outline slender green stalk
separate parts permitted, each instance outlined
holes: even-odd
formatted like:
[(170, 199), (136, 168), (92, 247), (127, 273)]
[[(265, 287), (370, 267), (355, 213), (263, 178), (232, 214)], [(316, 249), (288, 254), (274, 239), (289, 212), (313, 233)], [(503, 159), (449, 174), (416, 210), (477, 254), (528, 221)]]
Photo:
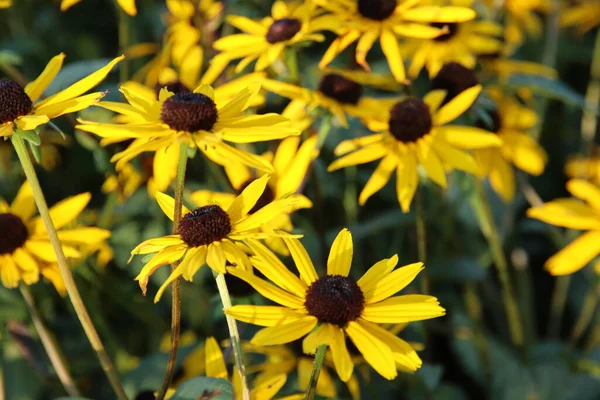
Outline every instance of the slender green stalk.
[[(417, 242), (418, 258), (419, 261), (425, 263), (427, 256), (427, 252), (425, 220), (425, 216), (423, 204), (422, 190), (420, 186), (416, 189), (416, 214), (417, 212), (416, 225)], [(426, 268), (420, 275), (421, 294), (428, 294), (430, 289), (428, 273)]]
[(502, 247), (502, 245), (487, 196), (486, 195), (481, 181), (477, 179), (476, 186), (482, 211), (477, 213), (483, 233), (486, 236), (502, 288), (504, 302), (508, 319), (510, 333), (512, 342), (519, 347), (523, 345), (523, 328), (521, 322), (518, 306), (514, 295), (514, 291), (510, 277), (508, 263)]
[(4, 320), (0, 325), (0, 400), (5, 400), (6, 398), (5, 392), (4, 377), (4, 347), (5, 341), (4, 339), (6, 335), (6, 325)]
[[(180, 279), (176, 278), (171, 284), (172, 292), (171, 341), (166, 371), (163, 383), (156, 398), (158, 400), (163, 400), (171, 384), (174, 375), (180, 336), (181, 322), (181, 314)], [(174, 216), (172, 233), (177, 235), (182, 215), (182, 210), (183, 196), (188, 155), (187, 156), (188, 146), (187, 142), (180, 145), (180, 152), (177, 173), (175, 195)], [(171, 264), (171, 272), (176, 269), (178, 262)]]
[(40, 339), (49, 358), (51, 363), (55, 370), (59, 379), (68, 395), (74, 397), (79, 397), (80, 393), (75, 385), (56, 341), (44, 323), (35, 303), (34, 299), (29, 289), (26, 285), (21, 285), (20, 290), (25, 302), (29, 309), (33, 323), (38, 333)]
[(59, 268), (68, 293), (74, 309), (87, 336), (113, 389), (119, 400), (127, 400), (127, 396), (122, 386), (118, 375), (110, 358), (107, 353), (85, 306), (76, 285), (68, 262), (64, 254), (53, 222), (50, 215), (48, 206), (39, 183), (35, 169), (23, 140), (17, 132), (11, 136), (11, 141), (15, 149), (28, 181), (31, 186), (36, 204), (44, 224), (51, 244), (55, 252)]
[[(250, 400), (250, 393), (248, 387), (246, 375), (246, 371), (243, 359), (243, 355), (241, 347), (241, 342), (236, 320), (227, 314), (225, 314), (226, 319), (230, 336), (230, 338), (233, 349), (236, 366), (240, 374), (242, 389), (242, 396), (243, 400)], [(232, 307), (230, 295), (226, 283), (224, 275), (213, 271), (213, 275), (215, 279), (224, 310)]]
[(291, 47), (286, 50), (286, 62), (288, 70), (289, 75), (289, 79), (291, 83), (297, 83), (299, 80), (298, 65), (296, 48)]
[(322, 148), (331, 130), (332, 125), (332, 118), (330, 114), (325, 114), (321, 119), (321, 124), (319, 128), (317, 143), (316, 147), (319, 151)]
[(307, 390), (305, 396), (305, 400), (310, 400), (314, 399), (316, 391), (317, 384), (324, 361), (326, 355), (327, 345), (322, 345), (317, 348), (313, 365), (313, 369), (310, 378)]
[[(122, 54), (126, 54), (130, 41), (130, 30), (129, 23), (131, 17), (124, 12), (115, 0), (115, 6), (118, 19), (119, 50)], [(119, 68), (119, 72), (120, 82), (122, 83), (127, 81), (129, 77), (129, 61), (126, 57), (120, 64)]]
[(592, 321), (595, 314), (595, 312), (599, 299), (598, 297), (600, 288), (596, 285), (591, 285), (584, 299), (584, 302), (582, 310), (572, 330), (570, 338), (570, 345), (575, 346)]
[(570, 275), (556, 277), (555, 284), (552, 294), (551, 301), (550, 319), (549, 317), (548, 334), (550, 338), (558, 338), (560, 331), (560, 327), (565, 308), (568, 291), (570, 283)]

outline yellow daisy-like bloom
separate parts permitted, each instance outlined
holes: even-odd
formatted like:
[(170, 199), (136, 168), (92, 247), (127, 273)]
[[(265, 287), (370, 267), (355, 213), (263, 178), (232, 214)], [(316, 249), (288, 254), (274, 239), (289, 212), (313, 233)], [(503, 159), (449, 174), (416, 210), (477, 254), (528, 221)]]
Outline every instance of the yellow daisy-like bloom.
[(255, 71), (263, 71), (281, 57), (286, 48), (305, 42), (316, 41), (320, 42), (324, 41), (324, 36), (315, 32), (326, 29), (319, 16), (322, 12), (315, 7), (312, 1), (287, 3), (279, 0), (274, 2), (271, 12), (271, 16), (258, 21), (254, 21), (246, 17), (233, 15), (227, 17), (227, 22), (245, 33), (234, 34), (218, 39), (214, 44), (214, 48), (221, 52), (213, 58), (205, 79), (214, 80), (232, 60), (242, 59), (236, 67), (236, 73), (240, 72), (251, 63), (256, 60)]
[[(304, 181), (311, 163), (318, 156), (317, 141), (317, 136), (312, 136), (300, 144), (300, 137), (291, 137), (283, 140), (279, 145), (273, 157), (265, 154), (265, 158), (272, 158), (272, 162), (275, 172), (271, 175), (264, 192), (257, 202), (255, 209), (270, 203), (275, 200), (286, 198), (292, 195), (298, 202), (288, 211), (292, 212), (298, 209), (312, 207), (312, 202), (306, 197), (298, 193)], [(245, 189), (249, 184), (257, 179), (257, 174), (242, 164), (233, 163), (226, 166), (225, 170), (234, 190), (239, 193)], [(201, 207), (210, 204), (217, 204), (226, 209), (235, 201), (236, 195), (232, 193), (216, 192), (208, 190), (199, 190), (192, 193), (192, 200)], [(289, 214), (280, 215), (264, 225), (264, 230), (268, 232), (275, 230), (293, 231), (293, 226)], [(287, 248), (280, 238), (275, 237), (265, 239), (269, 247), (281, 254), (287, 254)]]
[[(119, 202), (122, 203), (132, 196), (144, 182), (144, 178), (141, 173), (137, 171), (135, 167), (129, 163), (127, 163), (117, 172), (108, 176), (102, 186), (102, 192), (107, 194), (116, 193)], [(150, 192), (150, 182), (148, 191)], [(177, 158), (175, 158), (175, 162), (177, 162)]]
[(425, 39), (432, 39), (444, 34), (441, 24), (455, 24), (474, 19), (476, 13), (469, 8), (461, 7), (415, 6), (419, 1), (409, 0), (315, 0), (315, 3), (329, 11), (330, 24), (338, 31), (338, 38), (333, 42), (324, 55), (319, 65), (322, 68), (329, 64), (333, 59), (352, 43), (357, 42), (355, 58), (357, 63), (367, 70), (371, 70), (365, 58), (375, 42), (379, 40), (390, 69), (396, 80), (400, 82), (406, 82), (406, 73), (397, 36)]
[(574, 27), (579, 34), (583, 34), (600, 24), (600, 2), (597, 0), (580, 0), (578, 1), (565, 1), (560, 11), (559, 20), (561, 27)]
[(492, 188), (507, 202), (513, 200), (515, 193), (515, 176), (511, 164), (532, 175), (537, 176), (543, 173), (547, 160), (547, 155), (543, 148), (526, 133), (538, 123), (538, 116), (534, 111), (521, 105), (515, 100), (509, 97), (503, 96), (496, 90), (490, 90), (490, 96), (497, 101), (497, 109), (489, 114), (491, 126), (487, 126), (482, 120), (478, 125), (495, 133), (502, 139), (502, 145), (497, 148), (475, 150), (475, 156), (481, 168), (483, 174), (489, 177)]
[(28, 131), (33, 130), (40, 126), (61, 115), (76, 112), (86, 108), (98, 102), (105, 94), (97, 92), (82, 96), (81, 95), (97, 85), (104, 79), (115, 65), (125, 57), (121, 56), (116, 58), (104, 67), (61, 91), (42, 100), (38, 101), (44, 92), (61, 69), (65, 55), (62, 53), (52, 58), (38, 78), (23, 88), (17, 83), (9, 79), (0, 79), (0, 138), (12, 135), (15, 129)]
[[(525, 40), (526, 34), (536, 38), (540, 38), (543, 28), (543, 24), (542, 20), (538, 14), (546, 8), (546, 0), (506, 0), (501, 3), (499, 16), (504, 16), (505, 20), (504, 37), (508, 48), (512, 51), (522, 44)], [(488, 9), (494, 9), (498, 3), (494, 4), (494, 0), (484, 0)]]
[(415, 263), (393, 271), (398, 261), (397, 255), (376, 263), (357, 282), (349, 276), (352, 261), (353, 245), (350, 232), (345, 228), (338, 235), (332, 244), (327, 264), (327, 274), (319, 278), (307, 252), (298, 240), (291, 238), (284, 238), (301, 277), (292, 274), (277, 257), (256, 241), (249, 241), (248, 245), (255, 255), (251, 264), (276, 285), (274, 285), (241, 269), (228, 268), (229, 273), (245, 281), (261, 294), (280, 305), (270, 306), (239, 305), (226, 309), (226, 313), (241, 321), (265, 327), (254, 336), (251, 343), (260, 346), (285, 344), (303, 337), (303, 352), (313, 354), (320, 345), (329, 345), (336, 370), (343, 381), (348, 381), (352, 375), (354, 364), (346, 346), (347, 335), (370, 365), (387, 380), (397, 377), (397, 365), (415, 372), (421, 365), (421, 360), (410, 345), (378, 325), (382, 323), (405, 323), (443, 316), (445, 312), (435, 297), (423, 295), (409, 295), (390, 297), (410, 284), (423, 268), (422, 263)]
[(277, 114), (253, 115), (242, 114), (250, 105), (255, 97), (259, 95), (260, 84), (256, 83), (248, 86), (227, 103), (215, 97), (215, 89), (206, 85), (201, 85), (192, 92), (173, 93), (164, 88), (160, 90), (159, 99), (148, 98), (143, 91), (136, 90), (133, 86), (122, 86), (120, 90), (128, 100), (130, 104), (112, 103), (103, 103), (102, 106), (122, 114), (131, 116), (136, 122), (124, 124), (106, 124), (84, 121), (76, 128), (107, 138), (114, 138), (116, 142), (128, 139), (136, 139), (127, 149), (113, 156), (112, 160), (118, 169), (143, 152), (155, 152), (159, 154), (172, 146), (178, 146), (185, 141), (191, 148), (197, 148), (211, 160), (225, 166), (229, 162), (238, 162), (268, 172), (272, 172), (272, 165), (262, 158), (229, 145), (225, 141), (236, 143), (250, 143), (284, 138), (291, 135), (298, 135), (300, 131), (290, 126), (289, 120)]
[[(135, 16), (137, 13), (136, 5), (135, 4), (135, 0), (117, 0), (117, 2), (121, 8), (126, 13), (131, 16)], [(61, 11), (65, 11), (74, 5), (82, 1), (83, 0), (62, 0), (60, 7)]]
[[(251, 269), (250, 261), (242, 243), (250, 239), (260, 239), (272, 236), (290, 236), (282, 232), (263, 233), (256, 231), (263, 225), (292, 208), (298, 200), (291, 198), (285, 198), (274, 201), (250, 214), (265, 190), (269, 176), (265, 175), (251, 183), (242, 192), (225, 210), (216, 204), (202, 206), (191, 211), (182, 205), (182, 219), (179, 225), (179, 233), (145, 241), (132, 250), (132, 257), (137, 254), (157, 253), (142, 269), (136, 279), (145, 294), (149, 277), (157, 268), (181, 260), (181, 264), (174, 270), (156, 294), (155, 303), (159, 300), (164, 291), (172, 281), (181, 276), (191, 282), (194, 275), (205, 263), (217, 273), (226, 273), (225, 264), (229, 262), (241, 269)], [(174, 215), (174, 199), (162, 193), (156, 193), (156, 199), (165, 214), (173, 221)]]
[[(35, 217), (36, 207), (32, 190), (28, 182), (24, 182), (11, 205), (0, 199), (0, 278), (3, 286), (10, 288), (16, 288), (21, 280), (26, 284), (30, 285), (38, 281), (40, 272), (47, 276), (53, 283), (60, 278), (60, 274), (56, 275), (56, 269), (51, 268), (57, 261), (41, 217)], [(50, 210), (50, 214), (58, 233), (65, 256), (69, 258), (77, 258), (81, 257), (78, 247), (99, 243), (107, 239), (110, 235), (109, 231), (93, 227), (79, 227), (67, 228), (85, 208), (92, 197), (88, 192), (64, 200), (53, 206)]]
[[(435, 24), (439, 26), (446, 26), (447, 32), (432, 39), (407, 39), (406, 44), (407, 51), (411, 56), (411, 61), (408, 72), (409, 78), (416, 78), (421, 70), (425, 67), (430, 76), (435, 76), (444, 64), (451, 61), (458, 62), (472, 69), (476, 66), (477, 56), (498, 53), (502, 48), (503, 27), (495, 22), (470, 20), (466, 22), (458, 23)], [(465, 1), (451, 0), (436, 3), (464, 4)]]
[(600, 188), (589, 182), (579, 179), (572, 179), (567, 182), (567, 189), (575, 198), (556, 199), (538, 207), (528, 209), (527, 215), (532, 218), (538, 219), (549, 224), (572, 229), (587, 231), (580, 236), (555, 255), (548, 259), (545, 265), (546, 270), (552, 275), (566, 275), (574, 273), (584, 267), (600, 253)]
[(595, 148), (591, 156), (587, 157), (582, 155), (578, 155), (570, 158), (565, 165), (565, 174), (571, 178), (577, 178), (589, 180), (595, 184), (600, 186), (600, 149)]
[(473, 104), (482, 89), (479, 84), (462, 92), (444, 105), (440, 107), (447, 94), (445, 90), (434, 90), (427, 94), (423, 100), (412, 97), (407, 98), (397, 103), (390, 109), (386, 120), (381, 117), (370, 120), (368, 126), (372, 130), (380, 133), (341, 142), (335, 150), (336, 155), (344, 155), (329, 166), (329, 171), (382, 159), (380, 163), (359, 195), (359, 204), (364, 205), (369, 198), (386, 184), (395, 170), (397, 178), (396, 185), (398, 200), (404, 212), (408, 212), (419, 181), (417, 168), (420, 164), (432, 180), (442, 187), (447, 187), (446, 170), (458, 169), (475, 175), (480, 172), (475, 159), (464, 150), (500, 146), (502, 140), (496, 135), (476, 127), (446, 125), (460, 116)]

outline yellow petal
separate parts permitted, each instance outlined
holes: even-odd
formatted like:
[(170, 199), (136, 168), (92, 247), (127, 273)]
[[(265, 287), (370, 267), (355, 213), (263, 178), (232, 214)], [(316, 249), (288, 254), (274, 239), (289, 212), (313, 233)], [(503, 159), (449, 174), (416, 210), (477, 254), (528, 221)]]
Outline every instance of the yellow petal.
[(120, 6), (127, 14), (131, 16), (135, 16), (137, 12), (137, 10), (135, 4), (135, 0), (117, 0), (117, 1)]
[(17, 248), (12, 255), (14, 261), (21, 270), (26, 271), (34, 271), (39, 270), (38, 264), (32, 256), (22, 248)]
[(411, 203), (418, 185), (419, 181), (418, 177), (416, 160), (412, 154), (408, 154), (404, 157), (399, 159), (396, 171), (396, 188), (398, 200), (403, 212), (406, 213), (409, 211)]
[(227, 268), (228, 273), (244, 281), (249, 284), (259, 293), (263, 296), (283, 306), (299, 310), (304, 308), (304, 299), (291, 294), (239, 268)]
[(208, 245), (208, 249), (206, 259), (207, 265), (215, 271), (222, 274), (226, 274), (226, 257), (222, 247), (219, 242), (214, 242)]
[(371, 334), (357, 322), (351, 321), (348, 325), (345, 330), (349, 337), (368, 363), (381, 375), (385, 378), (390, 380), (395, 378), (397, 375), (395, 364), (390, 348), (383, 342)]
[(444, 308), (440, 307), (438, 300), (434, 297), (425, 295), (404, 295), (402, 296), (392, 297), (377, 303), (366, 305), (361, 317), (368, 321), (378, 323), (403, 323), (435, 318), (445, 314)]
[(97, 103), (104, 97), (105, 93), (96, 92), (88, 95), (82, 96), (56, 103), (42, 105), (34, 108), (34, 114), (41, 116), (46, 116), (51, 119), (55, 118), (62, 115), (77, 112)]
[(594, 209), (580, 201), (576, 199), (559, 199), (546, 203), (543, 206), (527, 209), (527, 217), (538, 219), (549, 224), (575, 229), (585, 230), (592, 229), (600, 229), (600, 217)]
[(252, 344), (259, 346), (268, 346), (288, 343), (298, 339), (304, 336), (312, 330), (317, 325), (317, 319), (312, 316), (304, 316), (294, 321), (265, 328), (264, 328), (257, 332), (251, 341)]
[(357, 283), (367, 298), (373, 292), (380, 283), (380, 281), (383, 281), (390, 272), (394, 269), (398, 262), (398, 256), (396, 255), (388, 259), (384, 259), (378, 262), (368, 269), (363, 276), (359, 279)]
[[(54, 248), (47, 239), (45, 240), (36, 240), (30, 239), (25, 243), (25, 247), (27, 251), (36, 257), (44, 261), (52, 263), (56, 263), (57, 259), (55, 253)], [(69, 246), (63, 245), (62, 248), (65, 257), (70, 258), (80, 258), (81, 254), (74, 248)]]
[(174, 263), (176, 261), (180, 260), (186, 251), (186, 246), (180, 245), (178, 246), (174, 246), (166, 247), (152, 258), (142, 269), (135, 279), (138, 281), (143, 293), (146, 294), (147, 285), (149, 278), (154, 272), (158, 268), (165, 265)]
[(16, 265), (13, 260), (10, 256), (0, 256), (0, 263), (2, 263), (2, 268), (0, 268), (0, 278), (2, 285), (8, 288), (15, 288), (19, 286), (20, 275)]
[(407, 20), (418, 22), (456, 23), (473, 20), (476, 16), (476, 12), (470, 8), (466, 7), (450, 6), (418, 6), (402, 12), (402, 17)]
[(470, 108), (477, 98), (482, 89), (481, 85), (477, 85), (465, 90), (439, 109), (433, 116), (434, 124), (438, 126), (443, 125), (454, 120), (464, 113), (468, 109)]
[(444, 188), (447, 186), (446, 174), (442, 163), (434, 149), (427, 143), (421, 140), (422, 141), (417, 142), (417, 154), (419, 162), (424, 168), (430, 178), (439, 185)]
[(335, 368), (340, 378), (343, 382), (347, 382), (351, 377), (353, 372), (354, 364), (351, 358), (346, 345), (344, 332), (341, 328), (332, 326), (331, 333), (331, 337), (329, 344), (332, 354)]
[[(176, 177), (177, 171), (177, 166), (180, 155), (180, 145), (176, 143), (158, 151), (155, 154), (153, 162), (153, 175), (155, 186), (155, 190), (161, 192), (165, 191)], [(187, 155), (183, 156), (187, 158)]]
[[(160, 192), (154, 193), (158, 204), (167, 217), (172, 221), (174, 220), (174, 213), (175, 201), (172, 197)], [(182, 217), (189, 213), (191, 211), (182, 204), (182, 209), (181, 213)]]
[(283, 238), (291, 254), (300, 276), (307, 285), (310, 285), (319, 278), (309, 255), (304, 247), (299, 240), (292, 238)]
[(347, 277), (351, 268), (353, 253), (353, 246), (352, 235), (348, 229), (344, 228), (339, 232), (332, 245), (330, 251), (327, 263), (327, 274), (331, 276), (336, 275)]
[(575, 272), (584, 267), (595, 257), (600, 253), (600, 232), (595, 231), (585, 233), (572, 242), (562, 250), (547, 260), (545, 267), (551, 275), (567, 275)]
[(266, 188), (270, 175), (263, 175), (262, 177), (251, 182), (233, 202), (226, 211), (230, 217), (232, 223), (234, 224), (247, 215), (250, 210), (254, 207)]
[(389, 274), (383, 279), (373, 285), (368, 292), (363, 292), (365, 296), (365, 303), (370, 304), (375, 303), (385, 299), (395, 294), (409, 285), (424, 268), (422, 262), (412, 263), (396, 270)]
[(23, 221), (27, 222), (34, 214), (36, 210), (36, 206), (31, 187), (28, 181), (25, 181), (20, 188), (16, 196), (9, 209), (10, 213), (14, 214), (21, 218)]
[(49, 120), (48, 116), (44, 115), (27, 115), (22, 117), (21, 117), (16, 120), (16, 127), (21, 130), (27, 131), (36, 129), (39, 126), (44, 124), (48, 122)]
[(208, 337), (205, 342), (205, 360), (206, 376), (214, 378), (228, 379), (228, 374), (223, 355), (218, 343), (214, 337)]
[[(268, 378), (261, 382), (256, 384), (256, 386), (251, 390), (250, 397), (252, 399), (264, 399), (266, 400), (274, 398), (281, 388), (285, 385), (287, 378), (287, 374), (281, 373)], [(279, 398), (286, 400), (292, 400), (286, 397), (287, 398)]]
[(495, 134), (476, 127), (458, 126), (444, 126), (436, 129), (437, 135), (436, 139), (441, 139), (454, 146), (465, 149), (479, 149), (491, 147), (497, 147), (502, 145), (502, 140), (499, 136)]
[(397, 164), (396, 158), (395, 154), (391, 153), (384, 157), (367, 182), (360, 194), (358, 199), (359, 205), (364, 205), (368, 199), (386, 185), (395, 169)]
[[(50, 209), (50, 215), (56, 229), (58, 230), (75, 219), (85, 208), (88, 204), (91, 198), (91, 193), (84, 193), (79, 195), (68, 198), (59, 202)], [(41, 218), (37, 217), (35, 221), (34, 233), (45, 233), (46, 231), (45, 226)]]
[(568, 181), (566, 186), (568, 191), (574, 196), (579, 198), (587, 202), (591, 206), (596, 209), (600, 211), (600, 189), (596, 186), (589, 182), (581, 179), (572, 179)]
[[(288, 193), (297, 192), (305, 178), (309, 167), (312, 161), (317, 157), (319, 152), (316, 147), (318, 136), (314, 135), (304, 141), (292, 159), (289, 151), (287, 154), (283, 151), (280, 152), (284, 143), (290, 139), (296, 139), (291, 137), (283, 141), (279, 146), (273, 163), (275, 168), (279, 175), (276, 188), (276, 198)], [(288, 168), (285, 169), (277, 167), (278, 154), (280, 159), (288, 157)]]
[(328, 171), (331, 172), (344, 167), (361, 164), (368, 163), (381, 158), (385, 156), (390, 151), (383, 142), (377, 142), (361, 148), (336, 160), (328, 167)]
[(389, 67), (396, 81), (401, 82), (406, 82), (406, 74), (403, 59), (402, 61), (400, 47), (396, 35), (392, 32), (386, 29), (382, 30), (380, 39), (382, 50), (388, 62)]
[(375, 30), (369, 30), (363, 33), (357, 43), (355, 56), (356, 62), (366, 70), (370, 72), (370, 67), (366, 61), (366, 57), (368, 53), (377, 39), (379, 34), (378, 30), (374, 29)]
[(234, 225), (232, 234), (237, 234), (258, 228), (262, 226), (280, 215), (288, 213), (292, 211), (294, 206), (298, 203), (299, 199), (296, 197), (289, 197), (276, 200), (263, 207), (257, 211), (236, 223)]
[(263, 306), (241, 305), (237, 305), (224, 310), (224, 312), (229, 315), (240, 321), (261, 326), (276, 326), (298, 320), (306, 315), (290, 309), (286, 307), (274, 306)]
[(65, 55), (64, 53), (60, 53), (52, 58), (48, 63), (42, 73), (33, 81), (26, 86), (24, 90), (33, 102), (39, 99), (39, 98), (50, 84), (61, 69)]

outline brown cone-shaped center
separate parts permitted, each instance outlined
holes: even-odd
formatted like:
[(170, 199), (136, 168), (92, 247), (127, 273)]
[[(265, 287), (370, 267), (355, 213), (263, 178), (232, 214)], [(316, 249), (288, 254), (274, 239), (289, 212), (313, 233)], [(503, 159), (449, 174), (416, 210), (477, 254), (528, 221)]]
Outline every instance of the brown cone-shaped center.
[(477, 119), (475, 125), (479, 128), (486, 130), (490, 132), (497, 133), (501, 130), (502, 124), (500, 115), (497, 110), (493, 110), (486, 113), (489, 117), (489, 121), (482, 118)]
[(468, 68), (457, 62), (449, 62), (444, 64), (436, 76), (431, 82), (432, 89), (442, 89), (447, 91), (447, 94), (442, 104), (445, 104), (467, 89), (476, 86), (478, 83), (474, 70)]
[(171, 128), (178, 131), (195, 132), (201, 130), (210, 131), (218, 119), (218, 113), (216, 105), (212, 99), (204, 94), (196, 93), (177, 93), (165, 101), (162, 106), (161, 113), (161, 120)]
[(415, 98), (409, 98), (395, 104), (390, 111), (390, 115), (388, 123), (390, 133), (399, 141), (406, 143), (415, 142), (422, 137), (429, 133), (432, 127), (432, 118), (429, 108), (422, 100)]
[[(275, 193), (268, 184), (265, 189), (254, 206), (249, 212), (249, 215), (257, 211), (267, 205), (271, 203), (275, 198)], [(246, 189), (251, 183), (256, 180), (251, 178), (242, 184), (240, 188), (236, 191), (238, 195), (242, 193), (242, 191)]]
[(293, 18), (282, 18), (274, 21), (271, 25), (266, 35), (266, 40), (272, 44), (289, 40), (291, 39), (301, 30), (302, 24), (300, 20)]
[(392, 15), (394, 11), (397, 6), (397, 0), (358, 0), (358, 10), (361, 15), (369, 19), (381, 21), (386, 19)]
[(177, 81), (173, 81), (166, 84), (162, 84), (158, 83), (155, 86), (155, 92), (158, 99), (158, 97), (161, 90), (161, 89), (165, 88), (169, 91), (176, 94), (179, 93), (191, 93), (192, 91), (180, 81), (176, 80)]
[(10, 213), (0, 214), (0, 255), (11, 254), (17, 249), (23, 246), (27, 240), (28, 236), (28, 231), (26, 226), (20, 217)]
[(431, 23), (431, 26), (442, 29), (442, 28), (447, 27), (447, 32), (433, 39), (436, 41), (441, 42), (449, 41), (458, 31), (458, 24), (456, 23)]
[(26, 93), (21, 85), (9, 79), (0, 79), (0, 123), (5, 123), (10, 122), (21, 116), (27, 115), (31, 112), (33, 105), (32, 101)]
[(333, 74), (325, 74), (322, 78), (319, 84), (318, 90), (326, 96), (338, 101), (339, 103), (357, 105), (362, 95), (363, 90), (361, 85), (351, 80), (339, 75)]
[(359, 318), (364, 308), (364, 294), (358, 285), (352, 278), (336, 275), (326, 275), (313, 282), (306, 292), (305, 302), (305, 306), (309, 314), (317, 318), (322, 323), (330, 323), (340, 327), (344, 327), (350, 322)]
[(179, 232), (181, 239), (191, 247), (196, 247), (209, 244), (223, 239), (232, 231), (231, 222), (229, 216), (219, 205), (210, 205), (198, 208), (185, 215), (180, 222), (179, 227)]

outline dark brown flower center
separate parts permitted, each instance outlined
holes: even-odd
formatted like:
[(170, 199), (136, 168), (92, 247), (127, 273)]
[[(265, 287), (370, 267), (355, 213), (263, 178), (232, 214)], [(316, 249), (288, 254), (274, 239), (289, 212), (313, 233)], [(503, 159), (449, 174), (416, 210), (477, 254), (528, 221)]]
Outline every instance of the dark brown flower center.
[(386, 19), (392, 15), (394, 11), (397, 6), (397, 0), (358, 0), (358, 10), (361, 15), (369, 19), (381, 21)]
[(266, 35), (266, 40), (272, 44), (289, 40), (293, 38), (302, 28), (302, 24), (300, 20), (293, 18), (282, 18), (274, 21), (271, 25)]
[(325, 74), (322, 78), (319, 84), (318, 90), (326, 96), (338, 101), (340, 103), (357, 105), (362, 95), (363, 90), (361, 85), (351, 80), (339, 75), (333, 74)]
[[(249, 212), (249, 215), (257, 211), (267, 205), (271, 203), (275, 198), (275, 193), (268, 184), (265, 189), (254, 206)], [(256, 180), (251, 178), (245, 182), (240, 187), (237, 192), (238, 195), (250, 185), (250, 184)]]
[(166, 84), (162, 84), (158, 83), (155, 86), (155, 92), (158, 99), (158, 97), (161, 90), (161, 89), (165, 88), (169, 91), (176, 94), (179, 93), (188, 93), (192, 92), (191, 90), (180, 81), (176, 80), (177, 81), (173, 81)]
[(195, 132), (201, 130), (210, 131), (218, 119), (218, 113), (216, 105), (213, 100), (204, 94), (196, 93), (177, 93), (165, 101), (162, 106), (161, 113), (161, 120), (171, 128), (178, 131)]
[(489, 119), (479, 118), (476, 120), (475, 125), (480, 128), (486, 130), (490, 132), (497, 133), (501, 130), (502, 124), (500, 115), (497, 110), (492, 110), (487, 113)]
[(306, 292), (305, 302), (305, 306), (309, 314), (317, 318), (322, 323), (330, 323), (342, 327), (359, 318), (364, 308), (364, 294), (358, 285), (352, 278), (336, 275), (326, 275), (313, 282)]
[(442, 29), (442, 28), (447, 27), (447, 32), (433, 39), (436, 41), (441, 42), (449, 41), (458, 31), (458, 24), (456, 23), (431, 23), (431, 26)]
[(219, 205), (210, 205), (198, 208), (185, 215), (180, 222), (179, 227), (179, 233), (182, 240), (191, 247), (196, 247), (206, 245), (223, 239), (232, 231), (231, 222), (229, 216)]
[(19, 84), (9, 79), (0, 79), (0, 123), (5, 123), (10, 122), (21, 116), (27, 115), (31, 112), (33, 105), (32, 101)]
[(442, 89), (447, 91), (447, 95), (444, 99), (442, 104), (445, 104), (467, 89), (476, 86), (478, 83), (474, 70), (468, 68), (457, 62), (449, 62), (444, 64), (436, 76), (431, 82), (432, 89)]
[(395, 104), (390, 111), (390, 115), (388, 123), (390, 133), (399, 141), (406, 143), (415, 142), (430, 132), (432, 125), (432, 117), (428, 106), (422, 100), (415, 98), (408, 98)]
[(26, 226), (20, 217), (10, 213), (0, 214), (0, 255), (11, 254), (17, 249), (23, 246), (27, 240), (28, 236), (28, 231)]

